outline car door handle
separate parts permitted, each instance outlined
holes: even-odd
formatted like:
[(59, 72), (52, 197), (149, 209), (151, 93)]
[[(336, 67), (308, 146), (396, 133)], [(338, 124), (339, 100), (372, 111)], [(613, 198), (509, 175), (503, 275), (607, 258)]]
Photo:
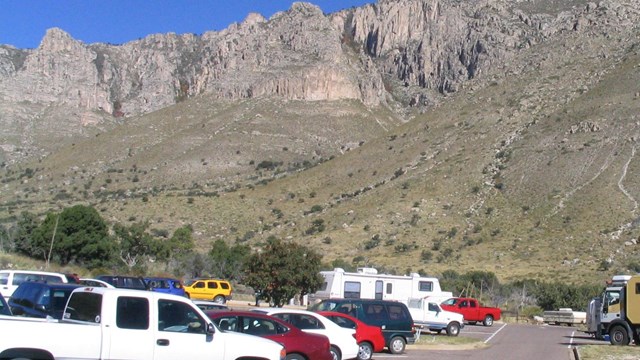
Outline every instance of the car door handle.
[(171, 342), (167, 339), (158, 339), (157, 341), (157, 345), (162, 346), (168, 346), (170, 343)]

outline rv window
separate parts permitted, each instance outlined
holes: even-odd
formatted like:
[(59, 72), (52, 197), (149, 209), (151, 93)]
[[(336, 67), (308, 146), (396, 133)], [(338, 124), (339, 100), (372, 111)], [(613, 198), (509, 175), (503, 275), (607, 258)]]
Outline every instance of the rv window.
[(323, 284), (319, 290), (317, 291), (326, 291), (328, 284), (327, 282), (323, 282)]
[(420, 281), (419, 284), (419, 291), (424, 291), (429, 292), (433, 291), (433, 282), (429, 281)]
[(360, 298), (361, 284), (358, 282), (345, 282), (344, 287), (344, 298)]
[(635, 292), (636, 296), (638, 294), (640, 294), (640, 283), (636, 283), (635, 286)]
[(387, 283), (386, 290), (386, 294), (392, 294), (392, 283)]

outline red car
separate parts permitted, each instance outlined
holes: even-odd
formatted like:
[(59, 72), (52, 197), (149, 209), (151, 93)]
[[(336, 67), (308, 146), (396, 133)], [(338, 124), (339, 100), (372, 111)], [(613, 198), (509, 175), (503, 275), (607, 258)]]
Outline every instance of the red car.
[(226, 311), (214, 310), (212, 311), (205, 311), (206, 315), (223, 331), (233, 331), (263, 337), (278, 342), (284, 346), (287, 354), (285, 360), (303, 360), (307, 359), (320, 360), (332, 360), (332, 356), (330, 352), (330, 344), (328, 338), (322, 335), (307, 333), (282, 320), (262, 313), (249, 311)]
[(328, 318), (340, 326), (346, 328), (355, 329), (356, 331), (355, 337), (359, 347), (358, 360), (370, 360), (374, 352), (382, 352), (385, 346), (385, 340), (381, 328), (379, 327), (367, 324), (352, 316), (344, 313), (329, 311), (319, 311), (318, 313)]

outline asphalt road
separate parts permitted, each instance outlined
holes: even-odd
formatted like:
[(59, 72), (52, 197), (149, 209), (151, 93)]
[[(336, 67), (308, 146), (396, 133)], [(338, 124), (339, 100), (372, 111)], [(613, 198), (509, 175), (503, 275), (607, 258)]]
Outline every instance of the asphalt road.
[[(497, 323), (492, 327), (474, 326), (465, 326), (460, 336), (476, 338), (485, 342), (487, 347), (473, 350), (440, 350), (409, 346), (405, 354), (399, 355), (394, 355), (387, 353), (375, 354), (373, 359), (378, 360), (400, 359), (404, 360), (423, 359), (437, 360), (442, 359), (507, 360), (528, 360), (533, 359), (556, 360), (574, 360), (572, 346), (601, 343), (587, 336), (575, 328), (563, 326), (535, 325), (507, 324)], [(427, 338), (434, 335), (426, 335), (421, 335)]]

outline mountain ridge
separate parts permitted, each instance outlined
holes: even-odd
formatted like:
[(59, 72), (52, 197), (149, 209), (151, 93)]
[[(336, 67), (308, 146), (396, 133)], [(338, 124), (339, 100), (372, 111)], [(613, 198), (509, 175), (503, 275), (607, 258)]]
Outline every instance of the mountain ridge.
[[(251, 34), (267, 34), (292, 51), (255, 53), (246, 61), (259, 66), (237, 76), (261, 91), (248, 95), (234, 78), (216, 83), (217, 90), (200, 93), (198, 81), (176, 82), (175, 75), (165, 78), (155, 111), (126, 115), (128, 106), (140, 102), (149, 88), (121, 104), (124, 115), (89, 107), (77, 97), (45, 105), (32, 99), (6, 106), (24, 93), (6, 94), (10, 80), (0, 79), (2, 121), (18, 110), (39, 109), (51, 144), (46, 150), (33, 150), (39, 156), (7, 156), (0, 193), (6, 201), (0, 212), (8, 225), (23, 209), (40, 213), (77, 202), (95, 205), (111, 222), (148, 221), (156, 228), (173, 228), (192, 223), (199, 246), (204, 249), (215, 239), (258, 245), (271, 235), (303, 243), (324, 252), (327, 261), (342, 259), (402, 273), (421, 270), (430, 273), (452, 269), (491, 270), (503, 279), (534, 278), (580, 281), (611, 271), (630, 271), (638, 262), (637, 196), (640, 186), (635, 180), (639, 93), (637, 1), (570, 2), (477, 2), (404, 0), (385, 1), (324, 16), (314, 5), (300, 3), (268, 20), (255, 15), (220, 32), (197, 35), (156, 35), (122, 45), (121, 51), (145, 44), (139, 51), (151, 54), (150, 47), (174, 47), (181, 64), (197, 64), (197, 44), (217, 38), (254, 40), (237, 44), (217, 61), (231, 65), (252, 49), (270, 46), (268, 35), (258, 44)], [(60, 126), (56, 113), (85, 115), (88, 120), (82, 128), (52, 136)], [(354, 84), (344, 92), (324, 91), (339, 83), (332, 75)], [(2, 48), (16, 63), (33, 64), (30, 58)], [(306, 53), (318, 39), (332, 39), (316, 52)], [(77, 44), (67, 39), (59, 45), (43, 44), (69, 51)], [(206, 68), (184, 66), (179, 78)], [(5, 154), (11, 151), (9, 131), (3, 131)], [(33, 136), (33, 149), (46, 143), (46, 137)], [(95, 44), (79, 48), (95, 52), (107, 45)], [(0, 69), (10, 68), (5, 56), (0, 55)], [(104, 60), (101, 69), (117, 69)], [(29, 117), (32, 129), (42, 126)], [(338, 60), (337, 70), (326, 64)]]

